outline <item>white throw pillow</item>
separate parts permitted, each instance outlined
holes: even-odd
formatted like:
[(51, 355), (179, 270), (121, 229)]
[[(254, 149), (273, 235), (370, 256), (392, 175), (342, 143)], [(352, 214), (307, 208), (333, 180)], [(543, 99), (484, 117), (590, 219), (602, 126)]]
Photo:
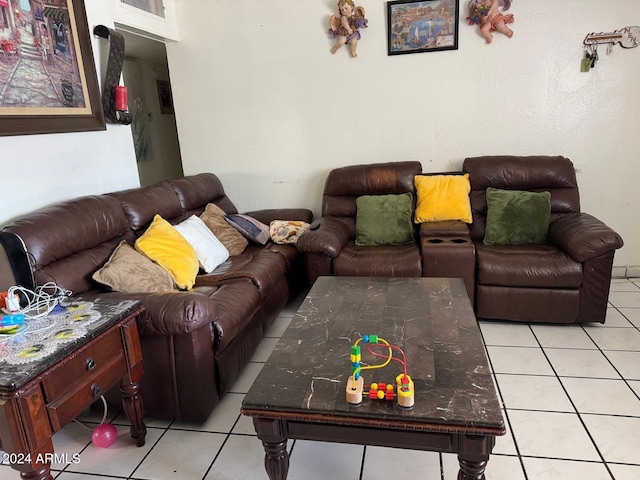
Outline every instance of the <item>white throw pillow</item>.
[(218, 266), (229, 258), (229, 253), (227, 249), (218, 239), (199, 217), (194, 215), (174, 227), (178, 230), (178, 231), (193, 248), (196, 252), (200, 267), (207, 273), (211, 273)]

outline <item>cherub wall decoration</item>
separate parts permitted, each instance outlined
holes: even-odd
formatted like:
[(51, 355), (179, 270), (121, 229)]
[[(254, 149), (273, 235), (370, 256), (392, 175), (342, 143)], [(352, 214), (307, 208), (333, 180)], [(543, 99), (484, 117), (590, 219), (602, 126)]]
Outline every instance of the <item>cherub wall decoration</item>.
[(511, 5), (511, 0), (470, 0), (469, 5), (469, 16), (467, 19), (469, 25), (479, 25), (481, 34), (488, 44), (492, 43), (493, 37), (492, 32), (497, 31), (505, 35), (510, 38), (513, 36), (513, 31), (506, 25), (514, 22), (514, 15), (501, 13), (509, 9)]
[(330, 26), (328, 33), (331, 38), (338, 38), (331, 49), (331, 53), (335, 54), (343, 45), (348, 44), (350, 53), (352, 57), (357, 57), (357, 45), (361, 35), (359, 31), (360, 28), (367, 28), (367, 21), (365, 18), (365, 11), (363, 7), (359, 6), (356, 7), (353, 0), (339, 0), (338, 3), (339, 16), (333, 15), (330, 20)]

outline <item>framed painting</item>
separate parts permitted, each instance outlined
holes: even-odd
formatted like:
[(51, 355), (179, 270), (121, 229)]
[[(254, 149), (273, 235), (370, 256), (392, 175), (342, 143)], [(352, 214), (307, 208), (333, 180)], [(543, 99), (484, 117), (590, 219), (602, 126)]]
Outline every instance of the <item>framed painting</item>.
[(458, 0), (425, 0), (419, 1), (400, 0), (387, 2), (388, 32), (388, 55), (392, 55), (447, 50), (454, 50), (458, 48), (458, 30), (459, 4)]
[[(0, 8), (8, 26), (0, 38), (0, 135), (19, 135), (104, 130), (105, 124), (89, 32), (83, 0), (0, 0)], [(8, 4), (11, 8), (3, 8), (3, 4)]]
[(160, 110), (161, 114), (173, 114), (174, 112), (172, 100), (171, 87), (169, 81), (157, 80), (157, 87), (159, 100)]

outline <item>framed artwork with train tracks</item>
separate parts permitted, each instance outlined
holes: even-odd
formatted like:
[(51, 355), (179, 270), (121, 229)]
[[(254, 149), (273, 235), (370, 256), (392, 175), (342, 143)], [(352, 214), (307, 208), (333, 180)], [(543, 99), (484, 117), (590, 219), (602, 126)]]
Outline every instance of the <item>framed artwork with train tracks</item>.
[(104, 130), (105, 124), (85, 9), (83, 0), (32, 0), (28, 2), (20, 0), (0, 0), (0, 6), (7, 20), (5, 29), (0, 29), (0, 135), (19, 135)]

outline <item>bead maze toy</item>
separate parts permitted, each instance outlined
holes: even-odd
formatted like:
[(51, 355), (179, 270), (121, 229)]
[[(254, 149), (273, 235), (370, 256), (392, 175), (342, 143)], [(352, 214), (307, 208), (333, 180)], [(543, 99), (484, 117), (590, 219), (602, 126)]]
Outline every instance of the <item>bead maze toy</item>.
[[(402, 349), (397, 346), (389, 344), (386, 340), (376, 335), (364, 335), (355, 342), (350, 348), (351, 374), (347, 380), (346, 391), (346, 399), (349, 404), (357, 405), (361, 403), (365, 394), (371, 399), (392, 401), (396, 398), (398, 406), (405, 408), (412, 408), (415, 402), (414, 391), (414, 384), (411, 378), (407, 373), (406, 358)], [(404, 371), (395, 378), (395, 383), (372, 383), (366, 386), (361, 371), (383, 368), (393, 361), (401, 363)], [(386, 359), (382, 364), (363, 366), (361, 361), (362, 357), (360, 343), (367, 344), (367, 351), (376, 357)], [(382, 348), (388, 351), (387, 355), (374, 351), (375, 348)], [(393, 356), (394, 351), (400, 352), (402, 360)]]

